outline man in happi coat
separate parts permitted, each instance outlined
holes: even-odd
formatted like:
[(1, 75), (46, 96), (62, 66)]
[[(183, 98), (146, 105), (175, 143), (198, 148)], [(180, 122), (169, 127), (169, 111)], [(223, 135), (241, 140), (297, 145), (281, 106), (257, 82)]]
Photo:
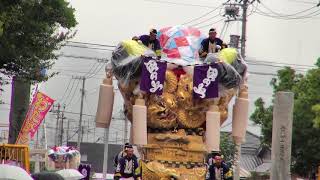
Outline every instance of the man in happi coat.
[(216, 53), (221, 49), (223, 45), (223, 41), (219, 38), (217, 37), (217, 33), (215, 28), (211, 28), (209, 31), (209, 37), (205, 39), (201, 42), (201, 47), (199, 51), (199, 54), (200, 58), (204, 58), (210, 53)]
[[(117, 167), (119, 160), (126, 155), (127, 150), (128, 146), (132, 146), (128, 143), (125, 143), (123, 150), (116, 155), (114, 159), (114, 166)], [(137, 159), (136, 155), (134, 154), (133, 153), (133, 158), (136, 158)]]
[(153, 50), (156, 54), (159, 59), (161, 58), (161, 48), (159, 40), (157, 38), (157, 30), (155, 29), (151, 29), (149, 35), (143, 35), (139, 37), (139, 40), (147, 47)]
[(230, 169), (226, 163), (223, 160), (220, 154), (218, 154), (214, 156), (211, 163), (209, 163), (208, 172), (206, 178), (206, 180), (227, 180), (232, 179), (232, 173)]
[(116, 171), (114, 179), (117, 180), (139, 180), (140, 178), (140, 169), (139, 164), (137, 158), (134, 157), (134, 151), (132, 145), (129, 145), (127, 146), (126, 155), (120, 159), (116, 169)]

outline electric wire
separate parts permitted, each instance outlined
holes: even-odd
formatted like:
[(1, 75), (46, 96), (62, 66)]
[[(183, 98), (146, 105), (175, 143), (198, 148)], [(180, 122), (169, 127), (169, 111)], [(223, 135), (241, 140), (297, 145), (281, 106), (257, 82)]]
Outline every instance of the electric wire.
[[(314, 11), (311, 10), (317, 8), (317, 6), (313, 6), (309, 8), (299, 11), (295, 13), (289, 14), (285, 14), (277, 12), (276, 12), (270, 8), (265, 5), (266, 4), (261, 3), (261, 6), (268, 10), (271, 14), (268, 14), (270, 13), (264, 11), (257, 7), (256, 9), (256, 13), (260, 15), (272, 18), (283, 20), (293, 20), (306, 19), (313, 18), (319, 15), (320, 14), (320, 10), (318, 9)], [(304, 14), (308, 12), (310, 13), (308, 14)], [(310, 12), (311, 11), (313, 12)]]
[(216, 8), (213, 6), (204, 5), (196, 4), (180, 3), (170, 1), (158, 0), (144, 0), (142, 1), (157, 3), (169, 5), (173, 5), (186, 6), (198, 7), (207, 8)]
[(85, 46), (71, 45), (67, 44), (62, 46), (71, 47), (80, 48), (91, 49), (98, 50), (111, 51), (111, 52), (114, 50), (110, 49), (102, 48), (89, 47)]
[(225, 20), (225, 18), (221, 18), (220, 20), (213, 22), (209, 24), (198, 27), (196, 28), (202, 29), (209, 26), (213, 26), (215, 24)]
[(300, 11), (290, 14), (285, 14), (277, 12), (276, 12), (270, 8), (265, 5), (265, 4), (261, 2), (260, 4), (266, 9), (272, 13), (280, 17), (286, 17), (295, 16), (301, 14), (302, 14), (311, 10), (317, 8), (317, 6), (313, 6), (304, 10)]
[(62, 96), (60, 97), (58, 101), (61, 101), (65, 96), (68, 91), (70, 85), (72, 81), (72, 78), (70, 78), (66, 88)]
[[(75, 81), (73, 78), (71, 78), (72, 82), (71, 88), (69, 92), (68, 91), (68, 95), (66, 95), (63, 99), (61, 98), (60, 102), (61, 100), (63, 105), (63, 102), (67, 101), (66, 100), (70, 95), (74, 87)], [(65, 103), (64, 102), (64, 104), (65, 104)]]
[(79, 44), (86, 45), (97, 46), (108, 47), (113, 48), (117, 46), (113, 45), (109, 45), (96, 43), (83, 42), (77, 41), (76, 41), (67, 41), (68, 43)]
[(222, 8), (222, 6), (218, 6), (220, 7), (214, 8), (214, 9), (209, 11), (202, 15), (196, 18), (190, 20), (184, 23), (182, 23), (182, 25), (186, 25), (193, 22), (203, 18), (217, 10), (218, 8)]
[(80, 79), (79, 81), (78, 79), (77, 84), (74, 91), (73, 92), (72, 96), (71, 97), (71, 98), (67, 104), (65, 101), (66, 106), (69, 106), (72, 102), (75, 96), (76, 91), (77, 92), (80, 82)]
[(217, 14), (217, 15), (210, 17), (199, 22), (191, 25), (189, 25), (194, 27), (202, 24), (214, 19), (215, 18), (220, 16), (220, 14)]

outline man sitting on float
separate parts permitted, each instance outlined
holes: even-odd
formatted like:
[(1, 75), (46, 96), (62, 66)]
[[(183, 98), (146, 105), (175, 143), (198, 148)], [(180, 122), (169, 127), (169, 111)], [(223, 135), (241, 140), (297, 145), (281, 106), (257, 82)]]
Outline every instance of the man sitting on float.
[(200, 58), (204, 58), (210, 53), (216, 53), (221, 49), (223, 45), (223, 41), (219, 38), (217, 37), (217, 33), (215, 28), (211, 28), (209, 31), (209, 37), (205, 39), (201, 42), (201, 47), (199, 51)]

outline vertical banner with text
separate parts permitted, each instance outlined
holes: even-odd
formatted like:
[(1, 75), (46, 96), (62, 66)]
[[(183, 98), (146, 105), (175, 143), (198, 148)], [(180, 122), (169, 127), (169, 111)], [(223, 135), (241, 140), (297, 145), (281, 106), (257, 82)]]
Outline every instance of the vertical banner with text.
[(215, 98), (219, 96), (218, 93), (218, 74), (219, 74), (218, 70), (218, 66), (217, 64), (214, 64), (210, 65), (194, 66), (193, 85), (193, 97), (199, 99), (211, 98)]
[(28, 144), (29, 142), (29, 135), (32, 139), (33, 138), (38, 129), (38, 128), (49, 110), (53, 104), (54, 100), (46, 95), (40, 92), (37, 92), (34, 97), (32, 102), (29, 107), (29, 109), (23, 124), (16, 142), (16, 144)]
[(151, 58), (145, 58), (144, 61), (143, 65), (142, 70), (140, 85), (140, 89), (145, 92), (148, 93), (153, 93), (159, 95), (163, 94), (163, 89), (164, 85), (165, 77), (167, 66), (166, 62), (160, 62), (155, 60)]

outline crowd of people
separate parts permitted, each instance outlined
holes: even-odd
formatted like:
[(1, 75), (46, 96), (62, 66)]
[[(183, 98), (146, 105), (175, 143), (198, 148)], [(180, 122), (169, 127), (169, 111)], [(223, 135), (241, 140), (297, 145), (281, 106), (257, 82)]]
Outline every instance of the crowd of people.
[[(134, 150), (132, 145), (128, 143), (127, 142), (124, 146), (123, 150), (115, 156), (114, 161), (115, 172), (114, 175), (114, 180), (140, 180), (142, 172), (141, 163), (139, 163), (139, 161), (138, 157), (134, 154)], [(232, 171), (228, 164), (223, 160), (223, 155), (221, 155), (219, 151), (212, 151), (208, 156), (207, 161), (206, 159), (207, 169), (206, 180), (231, 180), (232, 178)]]

